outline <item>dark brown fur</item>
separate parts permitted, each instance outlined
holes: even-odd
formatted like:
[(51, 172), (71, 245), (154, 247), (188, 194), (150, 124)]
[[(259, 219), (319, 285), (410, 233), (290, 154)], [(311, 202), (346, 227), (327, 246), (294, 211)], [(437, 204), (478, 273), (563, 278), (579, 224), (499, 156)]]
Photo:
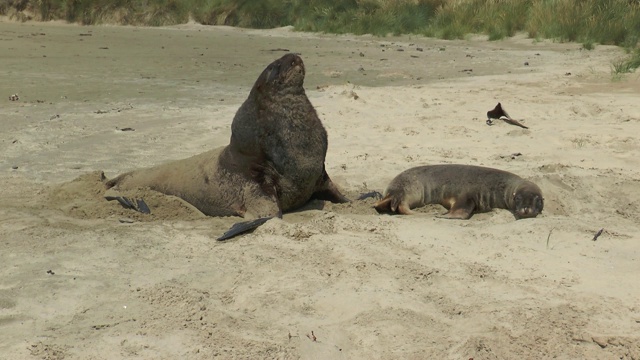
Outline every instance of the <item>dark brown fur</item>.
[(383, 199), (375, 204), (375, 208), (382, 212), (387, 211), (403, 214), (412, 214), (411, 209), (428, 204), (440, 204), (450, 211), (441, 217), (457, 219), (469, 219), (474, 212), (485, 212), (495, 208), (509, 209), (517, 219), (535, 217), (543, 210), (543, 199), (541, 191), (537, 185), (514, 174), (493, 168), (465, 165), (442, 165), (422, 166), (409, 169), (401, 173), (392, 180), (385, 192)]
[(241, 106), (234, 117), (231, 128), (232, 132), (229, 145), (197, 156), (148, 169), (139, 170), (121, 175), (107, 183), (107, 187), (127, 188), (148, 187), (164, 193), (181, 197), (207, 215), (216, 216), (236, 215), (251, 218), (278, 216), (283, 212), (299, 207), (314, 197), (337, 202), (348, 201), (334, 185), (325, 170), (324, 163), (328, 145), (327, 134), (315, 110), (306, 95), (303, 85), (305, 68), (301, 58), (294, 54), (288, 54), (270, 64), (257, 79), (247, 99)]

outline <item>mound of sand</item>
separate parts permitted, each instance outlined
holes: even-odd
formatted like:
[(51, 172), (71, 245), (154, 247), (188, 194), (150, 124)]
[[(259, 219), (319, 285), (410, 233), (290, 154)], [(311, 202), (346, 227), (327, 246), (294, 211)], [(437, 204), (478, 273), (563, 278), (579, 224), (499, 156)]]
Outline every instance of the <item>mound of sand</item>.
[[(139, 189), (117, 192), (105, 189), (106, 178), (101, 170), (82, 175), (71, 181), (52, 187), (48, 196), (47, 206), (53, 209), (60, 209), (66, 215), (81, 219), (98, 219), (119, 218), (140, 221), (181, 220), (192, 220), (206, 218), (201, 212), (181, 199), (174, 196), (166, 195), (150, 189)], [(130, 199), (143, 199), (150, 209), (152, 213), (146, 214), (124, 207), (115, 200), (109, 201), (105, 200), (105, 196), (124, 196)]]

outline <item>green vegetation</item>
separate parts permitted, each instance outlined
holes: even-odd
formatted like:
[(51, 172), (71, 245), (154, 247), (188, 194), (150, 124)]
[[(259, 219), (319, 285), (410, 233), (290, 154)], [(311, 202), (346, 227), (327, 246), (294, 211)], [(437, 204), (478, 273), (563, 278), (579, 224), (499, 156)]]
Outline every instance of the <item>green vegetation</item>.
[(532, 2), (531, 0), (468, 0), (466, 1), (448, 1), (438, 9), (435, 17), (426, 30), (426, 34), (441, 37), (447, 39), (462, 38), (469, 33), (478, 33), (487, 34), (492, 41), (512, 36), (519, 31), (525, 31)]
[(292, 25), (298, 30), (337, 33), (371, 34), (378, 35), (413, 33), (450, 39), (461, 38), (470, 33), (487, 34), (491, 40), (512, 36), (519, 31), (527, 32), (529, 36), (581, 42), (589, 49), (595, 43), (634, 47), (640, 38), (640, 1), (636, 0), (0, 0), (0, 13), (8, 14), (27, 10), (41, 20), (60, 19), (84, 24), (111, 23), (142, 25), (169, 25), (187, 22), (190, 16), (196, 21), (205, 24), (216, 24), (255, 28), (267, 28)]
[(571, 1), (543, 0), (535, 3), (531, 8), (527, 30), (530, 36), (534, 37), (539, 36), (546, 38), (553, 38), (565, 41), (576, 41), (584, 43), (594, 43), (619, 45), (631, 48), (637, 44), (640, 33), (640, 2), (627, 0), (593, 0)]
[[(449, 39), (462, 38), (471, 33), (486, 34), (492, 41), (512, 36), (517, 32), (524, 32), (533, 38), (547, 38), (563, 41), (582, 42), (584, 49), (592, 49), (597, 44), (619, 45), (631, 50), (637, 48), (640, 37), (640, 0), (0, 0), (0, 14), (23, 18), (25, 14), (31, 14), (41, 20), (59, 19), (86, 24), (111, 23), (153, 26), (185, 23), (191, 18), (200, 23), (211, 25), (227, 25), (254, 28), (268, 28), (293, 25), (296, 30), (335, 33), (371, 34), (381, 36), (389, 34), (418, 34)], [(623, 72), (637, 68), (639, 55), (634, 51), (632, 58), (615, 65), (615, 71)]]
[(620, 59), (612, 63), (612, 71), (614, 78), (618, 77), (622, 74), (634, 72), (640, 65), (640, 48), (636, 48), (636, 49), (632, 51), (630, 56), (626, 59)]

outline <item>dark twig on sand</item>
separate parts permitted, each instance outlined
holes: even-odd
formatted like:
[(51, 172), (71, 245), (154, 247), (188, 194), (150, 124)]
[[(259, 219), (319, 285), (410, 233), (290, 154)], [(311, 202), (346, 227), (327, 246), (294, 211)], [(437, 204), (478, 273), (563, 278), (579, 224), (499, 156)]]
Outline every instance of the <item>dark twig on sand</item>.
[(262, 51), (277, 52), (281, 52), (279, 51), (286, 52), (290, 52), (290, 50), (285, 48), (273, 48), (275, 49), (270, 49), (264, 50)]
[(518, 152), (517, 153), (513, 153), (509, 155), (501, 155), (500, 158), (506, 158), (510, 157), (511, 159), (515, 159), (517, 157), (522, 155), (522, 153)]
[(549, 232), (548, 235), (546, 243), (546, 248), (549, 249), (549, 245), (550, 239), (551, 234), (554, 229), (553, 227)]
[(317, 340), (316, 336), (315, 336), (313, 331), (311, 331), (311, 334), (307, 334), (307, 337), (313, 341), (316, 342)]
[(592, 240), (592, 241), (596, 241), (598, 238), (603, 232), (604, 228), (601, 228), (594, 236)]

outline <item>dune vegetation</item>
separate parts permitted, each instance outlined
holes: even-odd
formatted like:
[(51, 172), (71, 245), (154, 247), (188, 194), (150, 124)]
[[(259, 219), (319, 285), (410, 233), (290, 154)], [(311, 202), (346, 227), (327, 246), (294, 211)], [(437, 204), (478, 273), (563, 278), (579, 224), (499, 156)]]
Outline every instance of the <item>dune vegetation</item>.
[(253, 28), (271, 28), (290, 25), (299, 31), (382, 35), (416, 34), (447, 39), (460, 39), (469, 34), (487, 34), (490, 40), (498, 40), (524, 31), (530, 37), (582, 43), (587, 50), (597, 44), (618, 45), (630, 50), (630, 61), (623, 61), (613, 68), (617, 72), (632, 72), (640, 63), (640, 54), (637, 50), (640, 34), (640, 0), (0, 0), (0, 14), (19, 19), (53, 20), (58, 19), (84, 24), (114, 23), (119, 24), (157, 26), (185, 23), (191, 19), (201, 24), (214, 25), (226, 25)]

